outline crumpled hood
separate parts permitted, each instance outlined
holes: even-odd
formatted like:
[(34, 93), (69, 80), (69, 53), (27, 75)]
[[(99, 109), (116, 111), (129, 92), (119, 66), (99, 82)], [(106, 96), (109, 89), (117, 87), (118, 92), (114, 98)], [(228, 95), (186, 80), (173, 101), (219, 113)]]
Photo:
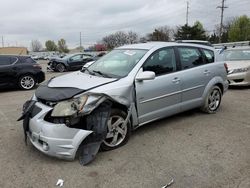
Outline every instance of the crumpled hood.
[(100, 77), (87, 74), (86, 74), (79, 71), (60, 76), (52, 79), (46, 83), (39, 86), (35, 93), (36, 97), (43, 100), (48, 101), (59, 101), (69, 99), (73, 97), (78, 94), (82, 93), (86, 91), (112, 82), (117, 80), (118, 79)]
[(226, 61), (227, 65), (228, 65), (228, 69), (230, 70), (234, 69), (243, 68), (250, 67), (250, 60), (246, 61)]
[(66, 87), (76, 88), (84, 90), (88, 90), (95, 87), (112, 82), (116, 80), (115, 78), (107, 78), (91, 75), (83, 73), (79, 71), (77, 71), (72, 73), (71, 73), (54, 78), (49, 82), (48, 87), (61, 87), (65, 88)]

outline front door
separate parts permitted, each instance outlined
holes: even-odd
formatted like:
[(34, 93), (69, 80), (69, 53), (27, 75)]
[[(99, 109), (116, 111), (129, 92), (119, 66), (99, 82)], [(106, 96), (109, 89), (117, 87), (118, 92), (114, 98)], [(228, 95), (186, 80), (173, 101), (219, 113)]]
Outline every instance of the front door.
[(181, 72), (177, 72), (176, 58), (174, 48), (163, 48), (153, 53), (146, 61), (142, 67), (141, 71), (151, 71), (155, 72), (156, 76), (154, 80), (135, 81), (137, 106), (139, 122), (141, 124), (174, 114), (180, 111), (181, 94), (181, 90), (180, 83), (181, 83), (180, 76)]

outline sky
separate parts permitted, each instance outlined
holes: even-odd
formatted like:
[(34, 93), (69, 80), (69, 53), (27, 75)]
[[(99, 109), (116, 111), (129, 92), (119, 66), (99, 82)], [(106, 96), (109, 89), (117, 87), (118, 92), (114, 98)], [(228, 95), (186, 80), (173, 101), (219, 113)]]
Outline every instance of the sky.
[[(57, 41), (61, 38), (64, 38), (71, 49), (79, 46), (80, 31), (82, 34), (82, 43), (86, 46), (91, 45), (99, 41), (106, 35), (119, 31), (135, 31), (141, 36), (151, 32), (157, 27), (166, 26), (173, 27), (186, 24), (186, 0), (0, 0), (0, 48), (2, 45), (2, 35), (3, 37), (5, 46), (23, 46), (30, 47), (31, 40), (38, 40), (44, 45), (45, 40), (52, 40)], [(189, 24), (193, 24), (196, 20), (200, 21), (208, 32), (212, 32), (215, 28), (215, 25), (220, 23), (220, 9), (215, 8), (221, 5), (221, 0), (189, 0)], [(250, 16), (250, 0), (226, 0), (225, 5), (229, 7), (225, 10), (224, 19), (225, 21), (236, 16), (245, 15)]]

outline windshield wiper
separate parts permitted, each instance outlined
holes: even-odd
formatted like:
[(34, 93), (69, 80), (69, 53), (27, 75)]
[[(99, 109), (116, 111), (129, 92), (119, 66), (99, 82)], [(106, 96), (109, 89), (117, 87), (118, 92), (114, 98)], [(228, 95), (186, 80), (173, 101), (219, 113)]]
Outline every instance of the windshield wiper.
[(111, 78), (112, 78), (112, 77), (100, 71), (93, 70), (93, 72), (98, 74), (104, 77)]
[(94, 75), (94, 73), (90, 71), (87, 67), (83, 67), (85, 68), (80, 71), (83, 72), (87, 71), (90, 75)]

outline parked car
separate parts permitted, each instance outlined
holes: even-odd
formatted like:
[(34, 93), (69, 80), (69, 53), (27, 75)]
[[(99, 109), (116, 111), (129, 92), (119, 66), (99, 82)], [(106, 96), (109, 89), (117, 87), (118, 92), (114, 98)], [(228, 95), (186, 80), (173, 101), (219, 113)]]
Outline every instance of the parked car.
[(54, 78), (39, 87), (30, 101), (24, 104), (24, 111), (22, 116), (25, 134), (36, 148), (47, 155), (70, 160), (74, 159), (78, 150), (81, 164), (86, 164), (92, 160), (100, 148), (104, 150), (111, 150), (123, 145), (128, 141), (131, 131), (147, 123), (179, 113), (194, 108), (199, 108), (208, 113), (216, 113), (221, 103), (222, 95), (227, 91), (228, 86), (226, 65), (222, 62), (215, 63), (214, 48), (203, 45), (175, 43), (155, 42), (130, 45), (117, 48), (82, 70)]
[(250, 47), (234, 47), (236, 48), (231, 48), (224, 50), (222, 54), (223, 56), (224, 61), (227, 63), (228, 67), (228, 76), (229, 84), (233, 86), (249, 86), (250, 84)]
[(71, 54), (66, 56), (62, 58), (51, 59), (48, 64), (48, 70), (52, 70), (54, 71), (61, 72), (73, 70), (80, 70), (85, 63), (95, 60), (95, 59), (92, 55), (83, 53), (79, 53), (77, 54)]
[(22, 89), (27, 90), (31, 89), (35, 87), (36, 83), (40, 83), (44, 81), (45, 79), (45, 75), (43, 71), (41, 66), (29, 56), (4, 55), (0, 55), (0, 88), (11, 86), (17, 86), (21, 88)]
[(37, 55), (33, 55), (30, 57), (34, 60), (39, 60), (39, 57)]

